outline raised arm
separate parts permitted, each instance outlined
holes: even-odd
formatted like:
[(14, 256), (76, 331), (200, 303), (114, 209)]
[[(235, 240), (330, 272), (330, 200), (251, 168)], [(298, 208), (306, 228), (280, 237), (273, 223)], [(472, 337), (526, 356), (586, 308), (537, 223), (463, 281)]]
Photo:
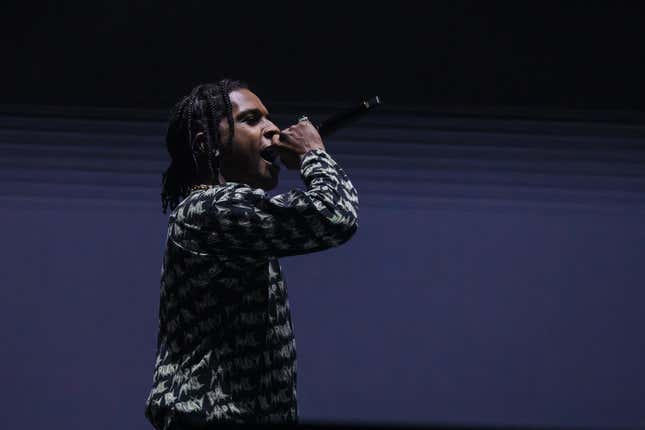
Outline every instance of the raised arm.
[(269, 198), (264, 190), (258, 188), (254, 189), (244, 184), (230, 183), (224, 186), (193, 193), (178, 212), (170, 228), (171, 237), (177, 242), (195, 251), (224, 257), (245, 256), (261, 261), (277, 257), (315, 252), (339, 245), (350, 239), (358, 227), (358, 198), (356, 190), (342, 168), (325, 150), (315, 149), (307, 152), (302, 158), (300, 172), (307, 191), (295, 190)]

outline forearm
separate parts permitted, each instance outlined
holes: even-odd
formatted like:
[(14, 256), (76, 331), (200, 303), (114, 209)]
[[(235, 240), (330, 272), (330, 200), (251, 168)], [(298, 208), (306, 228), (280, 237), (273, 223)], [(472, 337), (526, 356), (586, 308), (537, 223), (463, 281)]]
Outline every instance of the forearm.
[(324, 222), (329, 222), (336, 228), (341, 235), (355, 227), (358, 223), (358, 197), (357, 192), (352, 183), (344, 171), (330, 155), (322, 150), (314, 150), (308, 152), (303, 158), (300, 171), (302, 179), (308, 189), (306, 193), (311, 199), (314, 206), (323, 218)]

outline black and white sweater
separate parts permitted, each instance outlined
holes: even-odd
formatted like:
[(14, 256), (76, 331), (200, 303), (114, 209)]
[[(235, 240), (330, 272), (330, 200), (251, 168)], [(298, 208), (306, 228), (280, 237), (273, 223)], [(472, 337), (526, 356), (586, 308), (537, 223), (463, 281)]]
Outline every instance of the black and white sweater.
[(358, 227), (358, 194), (342, 168), (324, 150), (311, 150), (303, 157), (300, 172), (307, 191), (293, 190), (270, 198), (263, 189), (254, 189), (245, 184), (232, 182), (193, 192), (170, 214), (161, 278), (157, 356), (152, 387), (146, 402), (145, 415), (157, 429), (204, 426), (215, 421), (254, 422), (297, 422), (295, 342), (285, 282), (282, 277), (278, 257), (309, 253), (340, 245), (350, 239)]

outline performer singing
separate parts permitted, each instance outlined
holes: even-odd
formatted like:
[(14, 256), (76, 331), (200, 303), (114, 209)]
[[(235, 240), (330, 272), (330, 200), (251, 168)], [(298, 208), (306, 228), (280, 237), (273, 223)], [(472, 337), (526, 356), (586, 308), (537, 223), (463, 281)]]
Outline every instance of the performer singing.
[[(256, 95), (238, 81), (222, 80), (214, 84), (199, 85), (176, 104), (171, 114), (166, 137), (171, 164), (163, 175), (161, 199), (164, 213), (170, 208), (166, 245), (162, 264), (156, 365), (151, 390), (146, 401), (145, 415), (157, 429), (209, 428), (209, 424), (224, 421), (248, 423), (297, 421), (295, 342), (286, 288), (278, 258), (319, 251), (343, 244), (353, 236), (358, 226), (358, 200), (356, 191), (346, 174), (326, 150), (316, 129), (305, 117), (281, 132), (269, 119), (267, 109)], [(279, 175), (278, 154), (288, 169), (299, 169), (306, 191), (296, 189), (270, 198), (266, 192), (276, 187)]]

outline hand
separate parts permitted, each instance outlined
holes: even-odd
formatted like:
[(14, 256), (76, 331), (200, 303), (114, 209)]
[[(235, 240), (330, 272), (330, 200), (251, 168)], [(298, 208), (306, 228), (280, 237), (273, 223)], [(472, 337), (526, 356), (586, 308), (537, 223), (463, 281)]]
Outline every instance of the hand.
[(291, 170), (299, 169), (302, 156), (309, 151), (315, 149), (325, 150), (322, 140), (317, 130), (310, 121), (301, 121), (283, 130), (274, 142), (277, 147), (278, 152), (282, 161), (287, 168)]

